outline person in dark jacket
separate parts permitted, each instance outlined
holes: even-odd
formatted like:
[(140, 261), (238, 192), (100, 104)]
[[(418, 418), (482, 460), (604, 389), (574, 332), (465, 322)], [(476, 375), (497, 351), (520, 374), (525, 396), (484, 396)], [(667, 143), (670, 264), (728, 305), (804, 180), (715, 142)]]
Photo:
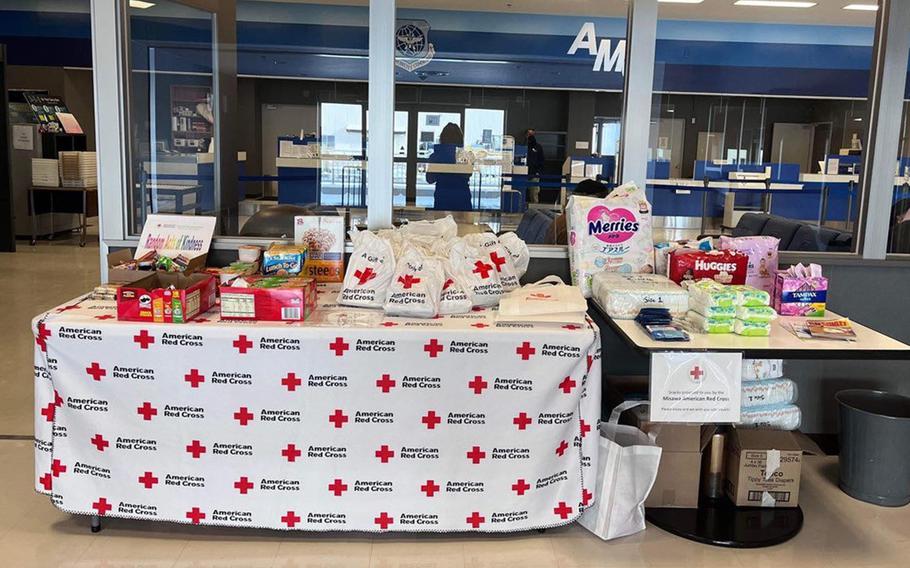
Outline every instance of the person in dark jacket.
[(526, 161), (528, 169), (528, 197), (527, 201), (530, 203), (538, 203), (540, 189), (539, 184), (543, 169), (544, 159), (544, 154), (542, 146), (537, 142), (535, 129), (527, 129), (526, 134), (527, 157)]
[[(434, 209), (457, 211), (472, 211), (471, 195), (469, 186), (470, 174), (444, 173), (433, 173), (427, 172), (426, 177), (427, 182), (436, 185), (434, 193)], [(431, 163), (448, 164), (456, 163), (457, 150), (464, 147), (464, 136), (460, 127), (454, 123), (448, 123), (440, 134), (439, 143), (427, 160)]]

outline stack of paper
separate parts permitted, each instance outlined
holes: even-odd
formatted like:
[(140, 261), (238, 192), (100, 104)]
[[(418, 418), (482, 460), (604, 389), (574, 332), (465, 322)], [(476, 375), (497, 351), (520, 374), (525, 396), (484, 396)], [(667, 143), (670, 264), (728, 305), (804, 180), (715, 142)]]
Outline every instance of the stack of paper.
[(60, 183), (58, 168), (58, 160), (52, 159), (32, 158), (32, 185), (38, 187), (59, 187)]
[(59, 152), (59, 171), (63, 187), (97, 187), (97, 179), (96, 156), (95, 152), (66, 151), (64, 152)]

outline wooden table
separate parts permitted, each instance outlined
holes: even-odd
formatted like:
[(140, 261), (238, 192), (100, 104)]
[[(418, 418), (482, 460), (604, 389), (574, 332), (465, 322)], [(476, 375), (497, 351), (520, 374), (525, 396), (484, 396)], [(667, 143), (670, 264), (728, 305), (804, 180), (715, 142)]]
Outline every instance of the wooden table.
[[(86, 240), (87, 218), (98, 216), (98, 194), (97, 187), (49, 187), (29, 186), (28, 190), (29, 198), (29, 211), (32, 221), (32, 234), (31, 245), (35, 245), (37, 241), (37, 216), (46, 213), (51, 213), (51, 232), (49, 238), (53, 239), (53, 213), (81, 214), (81, 229), (80, 246), (84, 248)], [(39, 197), (36, 201), (36, 193)]]

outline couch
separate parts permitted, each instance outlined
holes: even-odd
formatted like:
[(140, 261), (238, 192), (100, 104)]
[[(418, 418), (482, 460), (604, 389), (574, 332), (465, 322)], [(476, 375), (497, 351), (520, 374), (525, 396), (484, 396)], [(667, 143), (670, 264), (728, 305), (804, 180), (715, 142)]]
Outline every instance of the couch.
[(749, 236), (773, 236), (780, 239), (779, 250), (794, 251), (801, 251), (852, 252), (853, 237), (851, 233), (774, 215), (761, 213), (748, 213), (743, 215), (732, 232), (734, 237)]

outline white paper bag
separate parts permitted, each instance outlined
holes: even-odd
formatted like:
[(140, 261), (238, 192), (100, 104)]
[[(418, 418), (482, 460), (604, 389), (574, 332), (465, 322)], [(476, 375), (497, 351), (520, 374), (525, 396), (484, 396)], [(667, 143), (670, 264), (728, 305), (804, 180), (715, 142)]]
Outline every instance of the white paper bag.
[(636, 427), (617, 424), (622, 411), (648, 403), (643, 401), (627, 401), (615, 407), (608, 421), (600, 425), (600, 455), (595, 488), (595, 503), (583, 513), (578, 522), (584, 527), (605, 541), (636, 533), (645, 529), (645, 518), (644, 503), (652, 488), (657, 475), (662, 450), (650, 437)]
[(507, 319), (511, 317), (583, 313), (587, 312), (587, 303), (578, 287), (566, 285), (559, 276), (551, 275), (506, 294), (501, 298), (499, 315), (500, 319)]

